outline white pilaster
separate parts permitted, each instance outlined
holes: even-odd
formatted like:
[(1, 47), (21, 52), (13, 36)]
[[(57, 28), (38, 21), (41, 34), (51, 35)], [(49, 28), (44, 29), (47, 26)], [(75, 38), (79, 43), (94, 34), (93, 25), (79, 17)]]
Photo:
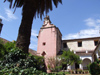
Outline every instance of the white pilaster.
[(68, 66), (67, 69), (71, 69), (71, 66)]
[(81, 64), (79, 64), (79, 68), (83, 70), (83, 65)]

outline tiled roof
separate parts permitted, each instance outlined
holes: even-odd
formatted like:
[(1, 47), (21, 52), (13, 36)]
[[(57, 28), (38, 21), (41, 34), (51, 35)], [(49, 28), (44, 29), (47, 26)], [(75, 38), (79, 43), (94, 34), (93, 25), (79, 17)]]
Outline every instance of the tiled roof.
[[(88, 50), (87, 54), (86, 51), (76, 51), (76, 53), (75, 54), (80, 56), (81, 54), (81, 56), (88, 55), (93, 55), (91, 54), (95, 51), (91, 50)], [(57, 55), (62, 55), (64, 53), (62, 52), (64, 51), (60, 50)]]
[(5, 39), (0, 37), (0, 39), (2, 39), (4, 43), (11, 42)]
[(76, 54), (79, 55), (83, 56), (86, 55), (93, 55), (91, 54), (95, 51), (94, 50), (90, 51), (92, 50), (87, 50), (87, 54), (86, 51), (76, 51)]
[(88, 38), (84, 38), (74, 39), (62, 40), (63, 42), (67, 41), (65, 42), (75, 41), (86, 40), (91, 40), (100, 39), (100, 37), (92, 37)]
[(76, 55), (83, 56), (88, 55), (92, 55), (92, 53), (76, 53)]
[(35, 50), (29, 49), (29, 53), (33, 55), (37, 55), (37, 52)]

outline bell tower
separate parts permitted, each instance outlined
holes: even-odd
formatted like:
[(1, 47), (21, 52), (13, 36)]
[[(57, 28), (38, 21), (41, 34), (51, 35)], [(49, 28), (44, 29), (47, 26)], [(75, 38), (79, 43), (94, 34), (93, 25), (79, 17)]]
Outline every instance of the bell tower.
[(44, 56), (46, 58), (52, 57), (56, 57), (58, 52), (60, 51), (61, 47), (61, 43), (62, 35), (59, 29), (57, 29), (59, 28), (52, 24), (51, 23), (49, 16), (46, 16), (44, 19), (44, 23), (40, 29), (38, 36), (38, 42), (37, 55), (42, 56)]

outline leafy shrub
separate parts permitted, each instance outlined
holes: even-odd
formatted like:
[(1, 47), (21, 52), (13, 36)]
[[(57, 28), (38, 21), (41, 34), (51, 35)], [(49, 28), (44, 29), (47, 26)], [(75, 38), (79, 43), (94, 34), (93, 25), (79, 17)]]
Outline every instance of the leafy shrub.
[(65, 75), (65, 73), (61, 71), (61, 72), (56, 73), (59, 75)]
[(4, 46), (7, 52), (9, 52), (11, 49), (16, 47), (16, 42), (14, 41), (12, 42), (8, 42), (4, 44)]
[(15, 48), (15, 43), (17, 42), (13, 41), (15, 42), (10, 42), (4, 43), (4, 42), (1, 38), (0, 41), (0, 61), (2, 59), (3, 61), (4, 55), (8, 54), (11, 50), (13, 48)]
[(49, 70), (51, 70), (53, 72), (59, 72), (57, 71), (61, 70), (62, 66), (62, 62), (58, 59), (61, 59), (58, 57), (54, 58), (56, 57), (52, 57), (48, 58), (48, 63), (47, 61), (48, 65), (49, 66), (47, 66)]
[(10, 75), (8, 74), (13, 75), (29, 75), (34, 74), (38, 75), (42, 73), (42, 72), (46, 70), (44, 69), (45, 67), (43, 57), (35, 56), (34, 56), (30, 54), (26, 54), (21, 50), (17, 48), (14, 48), (12, 49), (11, 50), (8, 54), (4, 56), (4, 60), (0, 61), (0, 75)]
[(100, 61), (98, 61), (91, 63), (89, 66), (89, 71), (91, 74), (92, 75), (99, 75), (100, 73)]
[(3, 40), (0, 39), (0, 61), (2, 59), (5, 54), (6, 51)]
[(5, 68), (2, 70), (0, 70), (0, 75), (30, 75), (35, 74), (40, 75), (38, 74), (42, 73), (42, 71), (36, 70), (37, 69), (32, 67), (24, 69), (16, 67), (12, 68), (9, 68), (11, 69)]
[(74, 54), (74, 52), (69, 49), (70, 50), (65, 51), (67, 50), (63, 50), (63, 54), (61, 56), (62, 65), (62, 69), (65, 70), (67, 69), (67, 66), (72, 65), (75, 63), (80, 64), (82, 61), (78, 55)]
[(81, 73), (82, 71), (82, 69), (76, 69), (78, 70), (76, 71)]

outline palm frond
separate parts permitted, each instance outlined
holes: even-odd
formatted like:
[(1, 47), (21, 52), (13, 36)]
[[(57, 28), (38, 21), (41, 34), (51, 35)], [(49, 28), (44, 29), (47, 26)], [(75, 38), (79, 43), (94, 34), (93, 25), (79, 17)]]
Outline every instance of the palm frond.
[(58, 4), (58, 0), (53, 0), (53, 2), (57, 9)]
[(32, 6), (34, 11), (34, 7), (36, 9), (34, 13), (36, 14), (36, 15), (34, 15), (35, 18), (36, 16), (37, 15), (38, 18), (39, 16), (42, 20), (42, 14), (43, 16), (45, 11), (46, 15), (51, 9), (52, 12), (53, 8), (52, 10), (52, 4), (53, 2), (57, 9), (58, 3), (62, 3), (62, 0), (4, 0), (4, 2), (9, 1), (7, 2), (11, 2), (10, 3), (9, 7), (11, 8), (15, 8), (15, 11), (17, 7), (21, 7), (26, 3), (28, 2), (33, 3)]

